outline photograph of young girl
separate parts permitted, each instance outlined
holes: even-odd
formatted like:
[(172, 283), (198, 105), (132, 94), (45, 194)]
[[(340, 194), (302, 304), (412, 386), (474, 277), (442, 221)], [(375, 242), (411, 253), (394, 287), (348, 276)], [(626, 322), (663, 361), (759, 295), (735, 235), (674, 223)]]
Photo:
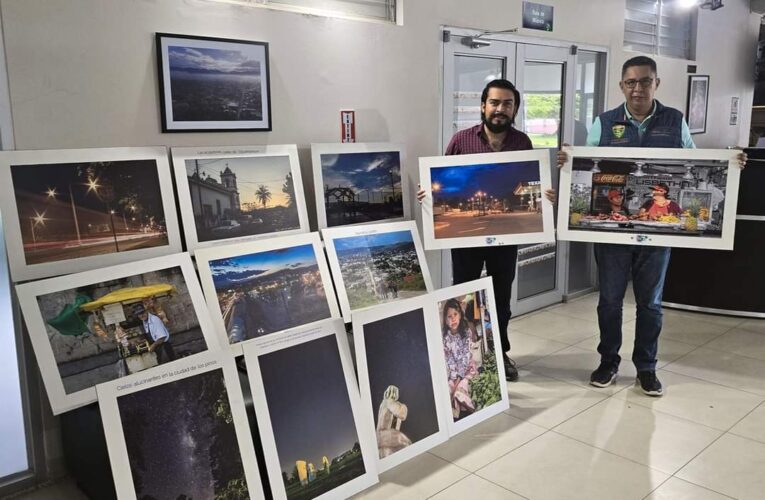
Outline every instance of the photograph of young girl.
[(455, 422), (501, 400), (501, 392), (492, 336), (492, 320), (486, 301), (485, 290), (475, 292), (454, 297), (439, 303), (442, 338), (451, 403), (452, 417)]

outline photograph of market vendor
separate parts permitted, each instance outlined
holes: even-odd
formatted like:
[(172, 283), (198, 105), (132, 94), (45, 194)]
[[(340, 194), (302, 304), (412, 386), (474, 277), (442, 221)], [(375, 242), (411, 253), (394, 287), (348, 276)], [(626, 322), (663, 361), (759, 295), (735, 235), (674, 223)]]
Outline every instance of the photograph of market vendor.
[(657, 183), (651, 187), (652, 199), (643, 204), (640, 209), (639, 216), (643, 217), (647, 216), (649, 219), (656, 220), (663, 216), (670, 215), (680, 215), (683, 211), (677, 203), (669, 199), (669, 187), (664, 183)]
[(610, 189), (607, 194), (608, 203), (610, 208), (609, 213), (617, 213), (625, 216), (629, 215), (629, 211), (625, 203), (625, 196), (624, 192), (620, 189)]
[(172, 346), (168, 329), (160, 317), (150, 312), (141, 303), (135, 307), (134, 313), (141, 321), (145, 335), (150, 343), (149, 352), (156, 352), (158, 364), (162, 364), (177, 359)]

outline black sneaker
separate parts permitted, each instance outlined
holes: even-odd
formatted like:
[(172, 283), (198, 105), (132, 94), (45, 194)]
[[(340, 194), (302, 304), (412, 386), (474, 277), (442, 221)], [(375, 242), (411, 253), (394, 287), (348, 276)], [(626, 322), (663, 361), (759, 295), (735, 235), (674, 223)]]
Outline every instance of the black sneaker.
[(659, 397), (663, 395), (663, 388), (661, 383), (657, 377), (655, 371), (642, 371), (637, 373), (636, 384), (640, 386), (645, 395), (656, 397)]
[(615, 383), (617, 378), (618, 371), (618, 367), (611, 363), (601, 362), (598, 368), (592, 372), (590, 379), (590, 385), (601, 388), (605, 388)]
[(519, 375), (514, 361), (506, 355), (503, 356), (505, 372), (506, 376), (506, 380), (512, 382), (517, 382)]

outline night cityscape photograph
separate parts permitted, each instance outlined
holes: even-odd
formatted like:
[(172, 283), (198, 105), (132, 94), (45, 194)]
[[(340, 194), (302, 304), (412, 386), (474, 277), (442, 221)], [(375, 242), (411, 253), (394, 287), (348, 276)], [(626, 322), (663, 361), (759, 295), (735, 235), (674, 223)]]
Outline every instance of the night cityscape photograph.
[(323, 494), (364, 474), (366, 470), (361, 452), (357, 430), (335, 335), (328, 335), (323, 337), (267, 354), (258, 357), (266, 399), (284, 485), (288, 500), (307, 500)]
[(339, 238), (333, 240), (346, 292), (351, 309), (356, 309), (405, 298), (413, 297), (427, 292), (426, 286), (413, 240), (411, 232), (406, 230), (385, 233)]
[(331, 314), (313, 245), (304, 245), (221, 259), (209, 262), (218, 301), (230, 343), (234, 343), (305, 324), (329, 318)]
[(210, 241), (299, 229), (300, 223), (289, 156), (212, 158), (186, 160), (187, 178), (198, 241)]
[(230, 43), (231, 49), (210, 48), (172, 45), (168, 47), (172, 102), (173, 121), (259, 121), (263, 119), (262, 93), (262, 63), (254, 53), (263, 49), (255, 45)]
[(379, 457), (384, 458), (439, 431), (439, 426), (432, 380), (423, 310), (416, 309), (411, 311), (366, 324), (363, 328), (366, 362), (369, 379), (372, 409), (375, 416)]
[(40, 313), (46, 325), (46, 333), (66, 393), (69, 394), (144, 370), (170, 360), (155, 353), (149, 353), (150, 338), (138, 313), (139, 306), (161, 320), (169, 336), (169, 342), (177, 359), (205, 351), (207, 347), (180, 266), (139, 274), (124, 278), (100, 282), (38, 296), (37, 301)]
[(132, 160), (126, 161), (25, 165), (11, 165), (11, 173), (26, 263), (29, 265), (169, 245), (167, 234), (156, 160)]
[(118, 397), (117, 402), (137, 500), (245, 499), (249, 498), (247, 485), (222, 370), (217, 369)]
[(433, 220), (436, 239), (531, 233), (544, 231), (541, 204), (541, 187), (538, 161), (520, 161), (503, 163), (442, 167), (434, 167), (430, 169), (433, 201)]
[(321, 154), (321, 162), (327, 223), (328, 227), (404, 217), (401, 183), (400, 152), (388, 152)]

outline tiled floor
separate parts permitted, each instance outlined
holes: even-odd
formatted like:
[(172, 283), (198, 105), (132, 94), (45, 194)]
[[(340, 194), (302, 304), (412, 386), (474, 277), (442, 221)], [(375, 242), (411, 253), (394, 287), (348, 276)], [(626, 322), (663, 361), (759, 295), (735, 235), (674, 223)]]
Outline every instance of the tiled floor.
[(634, 335), (634, 301), (625, 299), (623, 360), (617, 385), (604, 390), (588, 386), (589, 373), (597, 366), (597, 296), (591, 295), (510, 321), (512, 353), (521, 369), (519, 383), (508, 383), (511, 409), (456, 437), (424, 455), (383, 474), (379, 485), (354, 497), (360, 499), (535, 499), (765, 499), (765, 320), (760, 321), (665, 310), (664, 330), (660, 340), (658, 375), (667, 389), (664, 398), (648, 398), (633, 387), (635, 372), (630, 360)]
[[(596, 296), (588, 296), (570, 303), (558, 305), (511, 321), (512, 354), (521, 368), (520, 381), (509, 385), (510, 409), (420, 456), (382, 475), (380, 484), (355, 497), (359, 499), (589, 499), (765, 499), (765, 322), (665, 310), (665, 329), (660, 340), (659, 376), (667, 388), (664, 398), (648, 398), (633, 388), (635, 371), (629, 360), (634, 332), (634, 304), (628, 297), (625, 309), (625, 342), (619, 384), (601, 391), (586, 384), (590, 373), (597, 364)], [(30, 498), (80, 498), (76, 496), (39, 496)]]

